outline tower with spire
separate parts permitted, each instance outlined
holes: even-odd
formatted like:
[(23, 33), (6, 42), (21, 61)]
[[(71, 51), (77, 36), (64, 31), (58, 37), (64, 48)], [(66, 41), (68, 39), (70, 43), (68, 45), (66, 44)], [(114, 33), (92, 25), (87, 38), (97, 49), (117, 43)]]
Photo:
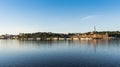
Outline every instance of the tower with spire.
[(96, 33), (96, 26), (94, 26), (94, 33)]

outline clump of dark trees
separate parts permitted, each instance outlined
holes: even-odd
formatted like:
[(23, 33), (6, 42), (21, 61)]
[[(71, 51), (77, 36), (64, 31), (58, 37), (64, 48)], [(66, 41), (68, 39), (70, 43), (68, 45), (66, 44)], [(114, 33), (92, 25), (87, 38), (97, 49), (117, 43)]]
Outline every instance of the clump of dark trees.
[(60, 38), (67, 38), (72, 35), (75, 35), (73, 34), (68, 34), (56, 33), (44, 32), (39, 32), (35, 33), (25, 33), (21, 35), (18, 35), (18, 38), (40, 38), (44, 40), (46, 38), (55, 38), (53, 37)]

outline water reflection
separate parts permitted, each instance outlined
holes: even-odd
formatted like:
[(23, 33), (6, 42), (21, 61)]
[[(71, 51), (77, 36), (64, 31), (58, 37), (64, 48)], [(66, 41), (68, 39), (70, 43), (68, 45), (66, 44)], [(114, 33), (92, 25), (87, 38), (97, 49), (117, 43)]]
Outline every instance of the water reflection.
[(120, 67), (120, 63), (119, 65), (120, 60), (120, 56), (119, 52), (120, 52), (119, 46), (120, 44), (120, 40), (116, 39), (105, 40), (101, 39), (96, 40), (96, 39), (94, 40), (84, 40), (78, 41), (80, 40), (74, 41), (28, 41), (10, 40), (0, 40), (0, 66), (8, 65), (12, 65), (11, 67), (15, 65), (19, 66), (32, 67), (37, 67), (35, 66), (42, 67), (112, 67)]
[(116, 49), (114, 50), (119, 49), (120, 41), (119, 39), (108, 39), (102, 40), (104, 39), (97, 39), (99, 40), (95, 39), (93, 40), (83, 40), (79, 41), (81, 40), (71, 41), (26, 41), (12, 40), (0, 40), (0, 48), (2, 49), (6, 48), (7, 49), (11, 49), (9, 48), (14, 49), (12, 48), (16, 49), (15, 48), (19, 50), (22, 49), (26, 49), (27, 48), (31, 49), (35, 48), (33, 49), (40, 48), (45, 48), (43, 49), (48, 48), (61, 48), (63, 47), (67, 48), (72, 47), (76, 47), (83, 48), (81, 47), (87, 48), (85, 47), (90, 48), (94, 50), (95, 53), (97, 51), (95, 50), (104, 49), (102, 48), (107, 49)]
[(78, 47), (82, 46), (81, 47), (85, 46), (86, 48), (86, 46), (90, 48), (94, 48), (96, 51), (96, 48), (101, 47), (106, 48), (104, 47), (110, 48), (115, 48), (113, 47), (118, 48), (119, 48), (120, 42), (120, 40), (116, 39), (111, 39), (107, 40), (109, 39), (104, 40), (102, 39), (97, 39), (99, 40), (93, 39), (95, 40), (84, 40), (78, 41), (80, 40), (72, 41), (26, 41), (12, 40), (0, 40), (0, 48), (8, 48), (9, 50), (10, 47), (23, 48), (27, 47), (36, 48), (34, 47), (39, 48), (50, 48), (54, 47), (52, 48), (57, 47), (59, 48), (60, 46), (63, 47), (77, 47), (80, 46)]

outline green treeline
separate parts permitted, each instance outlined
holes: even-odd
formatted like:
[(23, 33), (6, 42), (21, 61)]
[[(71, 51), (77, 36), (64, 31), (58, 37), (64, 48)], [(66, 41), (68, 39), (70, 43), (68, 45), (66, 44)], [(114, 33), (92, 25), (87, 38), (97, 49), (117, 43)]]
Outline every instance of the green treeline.
[[(78, 35), (87, 34), (87, 35), (91, 34), (91, 32), (83, 33), (67, 33), (69, 34), (58, 33), (44, 32), (38, 32), (36, 33), (23, 33), (18, 35), (19, 40), (20, 39), (25, 38), (35, 38), (33, 39), (39, 38), (43, 39), (43, 40), (47, 38), (69, 38), (74, 35), (77, 36)], [(106, 34), (107, 33), (109, 37), (113, 37), (120, 38), (120, 31), (99, 31), (101, 32), (96, 31), (96, 32), (93, 33), (96, 34)]]
[[(40, 38), (44, 40), (46, 38), (56, 38), (54, 37), (59, 38), (68, 38), (69, 37), (68, 34), (63, 34), (57, 33), (53, 33), (47, 32), (49, 33), (45, 32), (39, 32), (35, 33), (27, 33), (18, 35), (18, 38), (35, 38), (33, 39), (38, 38)], [(72, 34), (71, 33), (71, 35), (72, 35)]]

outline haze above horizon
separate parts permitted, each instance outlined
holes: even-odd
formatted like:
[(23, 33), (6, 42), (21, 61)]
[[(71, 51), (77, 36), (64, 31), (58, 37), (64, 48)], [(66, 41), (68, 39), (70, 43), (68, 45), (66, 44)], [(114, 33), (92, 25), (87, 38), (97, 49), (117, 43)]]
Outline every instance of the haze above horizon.
[(84, 32), (93, 31), (93, 27), (96, 26), (98, 31), (111, 31), (115, 30), (115, 31), (120, 29), (120, 18), (119, 20), (120, 14), (120, 7), (119, 9), (120, 4), (120, 0), (0, 0), (0, 34), (6, 34), (4, 33), (13, 34), (17, 34), (20, 32), (24, 32), (22, 33), (29, 32), (55, 32), (59, 33)]

